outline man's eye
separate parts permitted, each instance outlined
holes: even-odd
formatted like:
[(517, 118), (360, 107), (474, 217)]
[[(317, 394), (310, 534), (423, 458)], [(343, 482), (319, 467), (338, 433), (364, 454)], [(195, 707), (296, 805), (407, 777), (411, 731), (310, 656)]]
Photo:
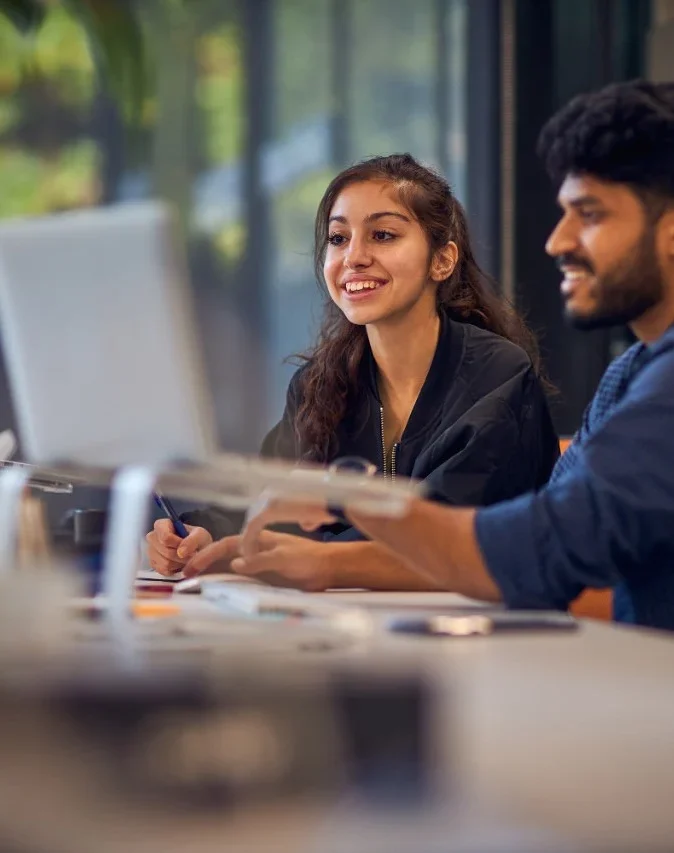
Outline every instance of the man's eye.
[(597, 210), (581, 210), (580, 213), (580, 217), (583, 222), (589, 224), (594, 224), (600, 222), (603, 217), (602, 212)]
[(346, 239), (345, 235), (337, 234), (331, 234), (328, 238), (328, 244), (335, 246), (341, 246)]

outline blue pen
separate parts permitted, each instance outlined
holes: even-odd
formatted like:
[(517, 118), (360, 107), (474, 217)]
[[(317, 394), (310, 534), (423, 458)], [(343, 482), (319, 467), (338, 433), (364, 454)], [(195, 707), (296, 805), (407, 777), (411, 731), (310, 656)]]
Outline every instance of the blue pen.
[(180, 519), (175, 509), (169, 500), (158, 492), (154, 492), (154, 499), (156, 503), (163, 511), (172, 522), (176, 535), (184, 540), (188, 535), (188, 531), (183, 523)]

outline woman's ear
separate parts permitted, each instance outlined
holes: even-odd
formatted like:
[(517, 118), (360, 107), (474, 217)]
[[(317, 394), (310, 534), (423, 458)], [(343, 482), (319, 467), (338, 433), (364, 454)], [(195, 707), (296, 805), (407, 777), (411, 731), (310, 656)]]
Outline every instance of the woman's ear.
[(431, 281), (439, 282), (446, 280), (453, 272), (457, 264), (459, 255), (458, 248), (455, 242), (449, 241), (445, 246), (435, 252), (434, 256), (431, 263), (430, 274)]

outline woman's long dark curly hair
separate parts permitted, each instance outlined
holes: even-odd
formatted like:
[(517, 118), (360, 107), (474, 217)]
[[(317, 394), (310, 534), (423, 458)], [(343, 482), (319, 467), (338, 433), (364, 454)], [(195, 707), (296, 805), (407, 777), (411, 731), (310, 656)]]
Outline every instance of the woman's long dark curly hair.
[[(529, 355), (536, 371), (540, 372), (539, 352), (535, 337), (514, 309), (498, 292), (493, 280), (479, 268), (472, 249), (465, 213), (444, 177), (419, 164), (409, 153), (370, 158), (348, 168), (335, 177), (327, 188), (319, 205), (315, 222), (314, 262), (317, 280), (326, 291), (323, 268), (329, 234), (329, 216), (338, 197), (346, 187), (356, 183), (375, 181), (390, 183), (397, 191), (402, 203), (418, 221), (428, 238), (431, 255), (453, 240), (458, 248), (458, 261), (450, 276), (437, 285), (436, 308), (456, 320), (473, 324), (502, 336), (523, 348)], [(296, 435), (302, 458), (318, 462), (328, 462), (334, 450), (334, 434), (356, 392), (360, 364), (367, 345), (367, 334), (364, 326), (352, 324), (328, 296), (317, 342), (312, 349), (298, 357), (305, 365), (300, 375), (301, 402), (295, 420)]]

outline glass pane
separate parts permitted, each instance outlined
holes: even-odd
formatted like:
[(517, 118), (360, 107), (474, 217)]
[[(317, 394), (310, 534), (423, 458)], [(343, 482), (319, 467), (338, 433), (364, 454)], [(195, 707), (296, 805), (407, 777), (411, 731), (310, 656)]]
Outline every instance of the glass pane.
[(351, 64), (353, 152), (357, 159), (375, 153), (390, 153), (396, 151), (408, 151), (420, 159), (430, 162), (437, 161), (437, 134), (434, 113), (434, 89), (437, 70), (435, 1), (419, 0), (413, 4), (403, 0), (369, 0), (364, 3), (354, 3), (353, 42), (349, 55)]

